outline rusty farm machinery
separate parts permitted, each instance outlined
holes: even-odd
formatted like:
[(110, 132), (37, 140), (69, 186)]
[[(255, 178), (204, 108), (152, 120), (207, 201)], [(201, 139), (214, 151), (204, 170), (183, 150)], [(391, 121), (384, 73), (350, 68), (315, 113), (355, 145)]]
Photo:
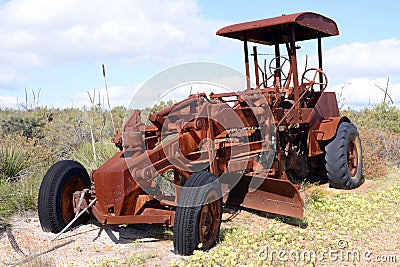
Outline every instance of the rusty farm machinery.
[[(327, 17), (312, 12), (304, 12), (227, 26), (217, 31), (217, 35), (243, 41), (244, 49), (246, 87), (238, 91), (207, 94), (203, 93), (191, 94), (188, 98), (149, 116), (150, 125), (141, 122), (139, 110), (133, 110), (123, 126), (122, 132), (115, 135), (113, 141), (120, 150), (100, 167), (89, 174), (80, 163), (70, 160), (64, 160), (56, 163), (48, 170), (41, 184), (38, 201), (40, 223), (44, 231), (59, 233), (70, 226), (79, 224), (92, 215), (103, 225), (137, 224), (158, 224), (173, 227), (173, 239), (175, 254), (188, 255), (200, 247), (206, 251), (217, 242), (224, 205), (241, 207), (301, 218), (303, 214), (304, 205), (296, 181), (312, 176), (328, 181), (333, 188), (352, 189), (363, 183), (361, 142), (356, 128), (347, 117), (340, 116), (335, 93), (325, 91), (329, 80), (322, 67), (322, 53), (321, 38), (339, 35), (336, 23)], [(299, 73), (296, 51), (298, 42), (311, 39), (317, 40), (318, 66)], [(249, 55), (248, 42), (272, 47), (275, 53), (269, 64), (259, 65), (257, 47), (253, 47), (253, 54)], [(165, 195), (153, 180), (166, 172), (170, 175), (175, 190), (173, 195)], [(254, 69), (250, 71), (249, 56), (254, 58)], [(253, 86), (250, 81), (251, 71), (255, 77)], [(287, 52), (281, 56), (282, 47)]]

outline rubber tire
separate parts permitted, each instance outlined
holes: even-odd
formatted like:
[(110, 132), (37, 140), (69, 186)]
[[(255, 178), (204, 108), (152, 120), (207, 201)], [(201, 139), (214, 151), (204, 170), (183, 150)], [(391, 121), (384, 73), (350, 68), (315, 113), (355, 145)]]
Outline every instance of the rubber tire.
[[(68, 219), (64, 218), (65, 214), (61, 208), (62, 196), (65, 186), (68, 182), (72, 183), (73, 179), (78, 180), (73, 185), (72, 191), (80, 191), (86, 188), (90, 188), (91, 184), (88, 174), (84, 167), (78, 162), (70, 160), (63, 160), (52, 165), (45, 175), (42, 182), (39, 190), (38, 203), (38, 210), (39, 220), (43, 231), (47, 232), (58, 233), (73, 219), (69, 213), (73, 211), (72, 203), (69, 207), (68, 214)], [(89, 214), (83, 214), (71, 227), (75, 226), (85, 222), (90, 218)], [(71, 196), (71, 204), (72, 202), (72, 194)]]
[[(214, 190), (216, 191), (219, 197), (216, 201), (220, 211), (217, 234), (209, 247), (202, 247), (201, 249), (206, 250), (215, 245), (218, 239), (222, 217), (222, 207), (221, 188), (216, 176), (211, 173), (204, 171), (200, 171), (190, 176), (187, 180), (184, 187), (181, 188), (181, 191), (176, 209), (173, 231), (173, 241), (175, 254), (182, 255), (191, 255), (195, 249), (199, 249), (200, 237), (199, 228), (201, 211), (203, 206), (199, 205), (191, 206), (191, 203), (203, 203), (208, 194)], [(192, 188), (197, 187), (199, 188), (193, 192), (193, 190), (184, 190), (187, 188)]]
[[(351, 122), (341, 122), (333, 140), (325, 146), (325, 156), (327, 176), (331, 187), (339, 189), (351, 189), (359, 187), (364, 181), (362, 174), (362, 150), (361, 141), (356, 127)], [(357, 144), (356, 148), (357, 152), (357, 169), (355, 175), (352, 177), (348, 168), (347, 147), (353, 138), (355, 143)]]

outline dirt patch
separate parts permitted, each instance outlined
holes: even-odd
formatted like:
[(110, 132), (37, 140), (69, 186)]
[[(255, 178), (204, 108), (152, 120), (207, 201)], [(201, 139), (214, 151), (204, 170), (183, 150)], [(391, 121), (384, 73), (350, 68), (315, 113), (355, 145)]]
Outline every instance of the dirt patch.
[[(130, 265), (140, 265), (145, 261), (145, 266), (162, 266), (169, 265), (171, 260), (180, 261), (182, 257), (178, 256), (173, 253), (173, 246), (171, 232), (162, 227), (146, 225), (139, 225), (115, 227), (103, 227), (97, 224), (94, 220), (85, 225), (82, 225), (64, 234), (56, 241), (50, 241), (56, 234), (43, 232), (36, 214), (32, 213), (25, 216), (16, 216), (11, 219), (13, 224), (12, 231), (16, 240), (21, 249), (29, 258), (33, 262), (40, 263), (40, 266), (58, 266), (61, 264), (67, 264), (75, 266), (85, 266), (99, 262), (104, 262), (106, 257), (108, 260), (130, 258), (132, 261)], [(4, 231), (0, 237), (0, 249), (2, 252), (0, 258), (0, 266), (6, 266), (22, 262), (25, 258), (18, 254), (12, 247)], [(50, 250), (56, 246), (61, 246), (47, 253), (45, 252)], [(38, 258), (38, 253), (45, 253)]]
[(372, 180), (365, 180), (363, 184), (357, 188), (349, 190), (346, 190), (336, 189), (329, 186), (329, 183), (325, 183), (321, 185), (315, 186), (310, 187), (305, 190), (305, 194), (302, 194), (303, 199), (309, 194), (314, 191), (317, 190), (321, 190), (330, 194), (335, 193), (333, 192), (348, 193), (356, 193), (362, 191), (364, 191), (374, 185), (374, 181)]
[[(168, 228), (151, 225), (135, 225), (115, 227), (101, 226), (93, 219), (87, 224), (79, 226), (65, 233), (57, 241), (50, 241), (56, 234), (43, 232), (36, 214), (32, 212), (22, 216), (14, 216), (11, 220), (13, 225), (12, 231), (19, 246), (27, 257), (20, 256), (12, 247), (4, 231), (0, 236), (0, 250), (4, 252), (0, 257), (0, 266), (18, 265), (53, 266), (79, 266), (100, 265), (115, 260), (121, 263), (124, 259), (131, 260), (125, 266), (169, 266), (172, 262), (182, 262), (186, 257), (178, 256), (173, 253), (172, 228)], [(237, 211), (229, 210), (223, 215), (224, 220), (220, 229), (227, 229), (235, 225), (253, 225), (249, 228), (257, 232), (260, 225), (265, 225), (270, 218), (260, 216), (255, 213), (243, 210)]]

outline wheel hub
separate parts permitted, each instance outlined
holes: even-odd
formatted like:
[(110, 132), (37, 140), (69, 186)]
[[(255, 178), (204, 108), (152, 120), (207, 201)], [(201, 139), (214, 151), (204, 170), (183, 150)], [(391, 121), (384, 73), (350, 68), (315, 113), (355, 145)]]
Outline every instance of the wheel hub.
[[(207, 249), (211, 248), (215, 241), (215, 237), (217, 236), (219, 228), (220, 220), (221, 209), (219, 201), (217, 198), (217, 193), (213, 191), (209, 193), (207, 199), (206, 204), (202, 206), (199, 223), (199, 240), (202, 245), (202, 249)], [(215, 200), (212, 202), (207, 204), (210, 200)]]
[(347, 146), (347, 163), (349, 172), (351, 177), (354, 178), (356, 175), (358, 167), (358, 147), (356, 137), (357, 136), (353, 135), (350, 140)]

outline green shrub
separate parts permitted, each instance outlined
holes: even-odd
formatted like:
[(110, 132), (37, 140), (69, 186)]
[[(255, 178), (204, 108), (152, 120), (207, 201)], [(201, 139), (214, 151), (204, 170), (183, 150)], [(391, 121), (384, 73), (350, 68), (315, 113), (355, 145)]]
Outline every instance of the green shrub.
[(386, 102), (360, 111), (344, 110), (341, 115), (346, 116), (357, 126), (362, 141), (363, 153), (363, 170), (364, 176), (370, 179), (375, 179), (386, 175), (388, 166), (392, 165), (396, 166), (400, 166), (400, 109), (395, 106), (388, 105)]
[(77, 149), (72, 152), (71, 157), (72, 159), (77, 161), (81, 163), (89, 172), (96, 169), (101, 166), (101, 165), (118, 151), (114, 144), (110, 143), (96, 143), (95, 146), (96, 156), (96, 160), (94, 160), (94, 154), (93, 150), (92, 143), (85, 143), (80, 145)]
[(157, 185), (157, 186), (161, 191), (164, 195), (171, 196), (175, 195), (174, 178), (174, 173), (171, 169), (170, 171), (168, 171), (155, 178), (154, 181)]
[(28, 210), (37, 210), (37, 198), (40, 185), (44, 173), (53, 162), (54, 158), (49, 147), (45, 145), (40, 144), (37, 139), (26, 139), (25, 137), (16, 135), (2, 135), (0, 145), (0, 215), (6, 218), (15, 213), (21, 213)]
[(29, 162), (25, 151), (23, 147), (18, 143), (0, 143), (0, 177), (5, 178), (15, 178), (18, 174), (29, 166)]
[(6, 179), (0, 179), (0, 216), (5, 218), (9, 218), (13, 214), (18, 213), (20, 214), (28, 210), (37, 210), (37, 198), (40, 185), (43, 175), (42, 169), (38, 171), (25, 176), (18, 180)]
[(382, 130), (391, 134), (400, 134), (400, 109), (395, 106), (384, 103), (370, 107), (362, 109), (361, 111), (345, 110), (342, 111), (342, 115), (349, 117), (354, 123), (363, 127), (374, 129), (378, 129)]
[(46, 118), (42, 116), (35, 115), (37, 114), (25, 112), (27, 113), (14, 114), (7, 119), (6, 120), (2, 120), (1, 125), (4, 133), (8, 134), (21, 135), (27, 138), (43, 138), (44, 136), (43, 128), (46, 124)]

